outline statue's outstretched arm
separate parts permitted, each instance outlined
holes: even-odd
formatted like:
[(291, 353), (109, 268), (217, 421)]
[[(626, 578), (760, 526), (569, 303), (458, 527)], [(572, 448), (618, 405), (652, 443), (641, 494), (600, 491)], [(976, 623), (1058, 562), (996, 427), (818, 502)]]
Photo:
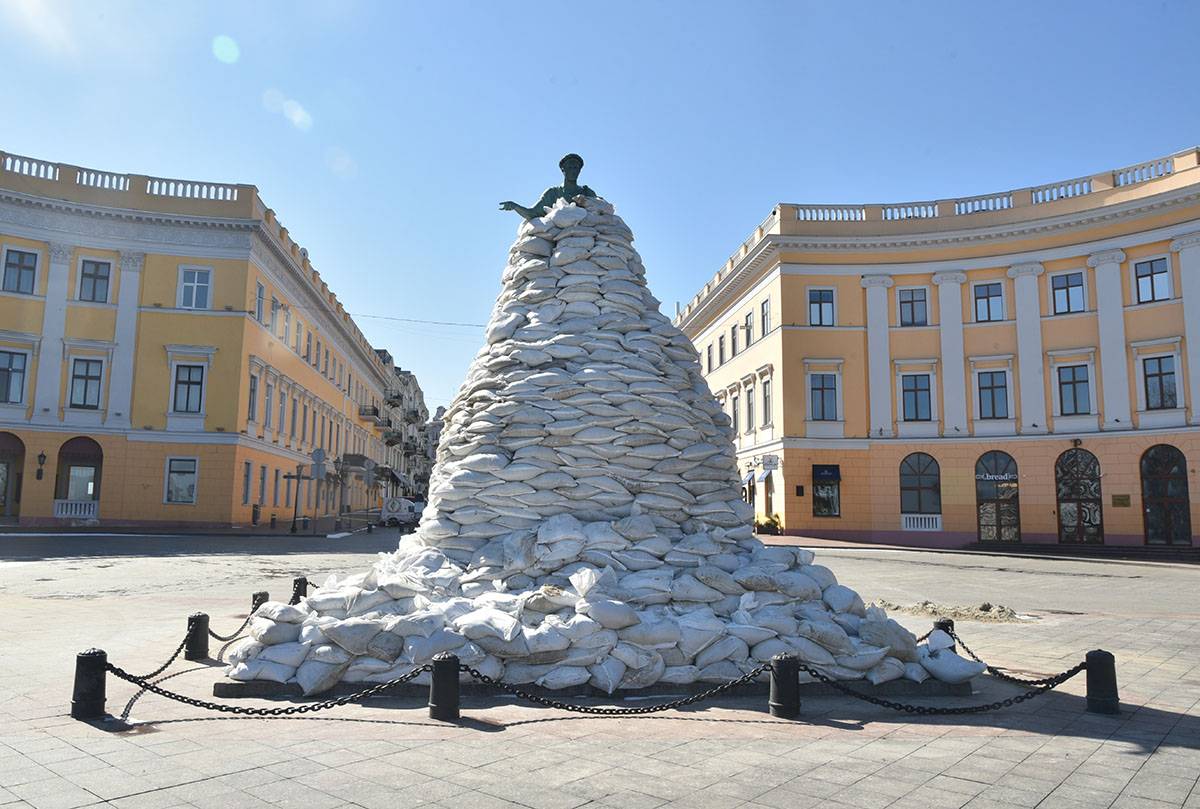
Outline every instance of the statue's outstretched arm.
[(505, 201), (500, 203), (500, 210), (509, 211), (515, 211), (525, 219), (528, 220), (542, 215), (542, 213), (533, 209), (522, 206), (512, 201)]
[(502, 202), (500, 205), (501, 210), (510, 210), (518, 212), (523, 218), (528, 219), (536, 218), (544, 215), (546, 207), (552, 206), (558, 198), (557, 189), (551, 188), (545, 191), (539, 201), (531, 207), (527, 208), (511, 201)]

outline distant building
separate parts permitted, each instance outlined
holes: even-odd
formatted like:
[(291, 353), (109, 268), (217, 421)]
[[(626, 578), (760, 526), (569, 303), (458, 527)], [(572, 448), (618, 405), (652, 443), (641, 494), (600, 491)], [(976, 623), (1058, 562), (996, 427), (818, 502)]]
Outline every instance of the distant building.
[(394, 368), (395, 379), (386, 399), (387, 403), (392, 409), (393, 427), (384, 433), (384, 442), (388, 447), (391, 471), (391, 494), (411, 499), (424, 499), (427, 493), (431, 467), (426, 443), (425, 424), (429, 416), (422, 390), (414, 374), (399, 368)]
[(1193, 545), (1200, 519), (1195, 468), (1200, 461), (1200, 166), (1195, 148), (1138, 165), (1035, 187), (957, 199), (874, 205), (780, 204), (678, 315), (675, 322), (692, 338), (709, 384), (732, 421), (745, 495), (762, 518), (777, 513), (786, 533), (952, 547), (975, 542)]
[[(254, 186), (177, 180), (104, 172), (0, 153), (0, 521), (28, 526), (78, 524), (219, 527), (290, 518), (294, 509), (308, 517), (377, 506), (388, 475), (373, 476), (372, 467), (404, 466), (390, 462), (385, 431), (413, 422), (388, 403), (389, 395), (409, 384), (397, 375), (389, 354), (375, 351)], [(296, 481), (287, 476), (311, 463), (314, 449), (325, 453), (325, 479)]]

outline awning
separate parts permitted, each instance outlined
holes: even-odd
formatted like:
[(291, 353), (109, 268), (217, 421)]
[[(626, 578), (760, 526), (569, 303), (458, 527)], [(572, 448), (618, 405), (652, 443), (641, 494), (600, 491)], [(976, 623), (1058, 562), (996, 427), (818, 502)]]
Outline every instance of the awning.
[(754, 472), (750, 470), (741, 480), (741, 484), (745, 485), (749, 483), (753, 480), (754, 476)]
[(761, 482), (765, 480), (770, 474), (772, 470), (764, 469), (758, 472), (755, 478), (756, 482)]

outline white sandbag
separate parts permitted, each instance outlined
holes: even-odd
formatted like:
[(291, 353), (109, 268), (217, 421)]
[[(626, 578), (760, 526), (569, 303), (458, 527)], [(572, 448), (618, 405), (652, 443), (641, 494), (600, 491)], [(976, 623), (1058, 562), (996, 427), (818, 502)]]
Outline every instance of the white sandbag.
[(538, 655), (563, 650), (571, 646), (571, 639), (564, 634), (552, 623), (543, 623), (536, 627), (525, 627), (520, 631), (524, 637), (530, 655)]
[(780, 635), (787, 636), (797, 634), (798, 623), (792, 614), (792, 610), (784, 606), (770, 606), (755, 610), (749, 615), (751, 624), (769, 629)]
[(885, 657), (879, 664), (867, 671), (866, 679), (874, 685), (879, 685), (886, 682), (899, 679), (905, 675), (906, 666), (904, 662), (894, 657)]
[(656, 652), (651, 652), (651, 660), (647, 665), (637, 668), (628, 666), (618, 688), (623, 689), (639, 689), (648, 687), (660, 679), (665, 669), (665, 664), (661, 655)]
[(491, 607), (482, 607), (462, 616), (454, 621), (454, 628), (469, 639), (477, 639), (483, 637), (494, 637), (506, 641), (511, 641), (520, 633), (522, 628), (520, 622), (510, 614)]
[(835, 659), (838, 666), (861, 671), (866, 671), (872, 669), (884, 659), (888, 651), (886, 647), (869, 647), (863, 646), (848, 654), (837, 655)]
[(726, 635), (697, 654), (694, 663), (699, 668), (703, 670), (712, 664), (724, 659), (744, 660), (750, 655), (746, 642), (734, 636)]
[(568, 666), (564, 667), (557, 667), (536, 679), (535, 684), (543, 688), (555, 690), (579, 686), (588, 682), (591, 676), (588, 668)]
[(776, 589), (774, 574), (780, 571), (769, 566), (761, 566), (751, 565), (737, 569), (732, 575), (736, 583), (748, 590), (757, 591), (768, 591)]
[(838, 583), (836, 577), (830, 569), (822, 565), (812, 564), (800, 566), (800, 571), (811, 578), (819, 584), (823, 590)]
[(865, 614), (865, 606), (861, 598), (855, 591), (843, 585), (835, 584), (824, 589), (822, 595), (823, 600), (836, 612), (843, 613), (851, 613), (861, 615)]
[(857, 615), (850, 613), (845, 613), (831, 612), (828, 617), (848, 634), (853, 636), (858, 635), (859, 629), (862, 619)]
[(791, 570), (777, 573), (773, 576), (776, 590), (790, 597), (803, 601), (821, 598), (822, 590), (819, 584), (814, 580), (800, 571)]
[(443, 628), (435, 631), (427, 638), (419, 636), (408, 636), (405, 641), (405, 656), (414, 663), (421, 664), (430, 662), (434, 655), (444, 651), (448, 652), (456, 650), (468, 641), (465, 637), (448, 629)]
[(728, 634), (740, 638), (747, 643), (748, 647), (777, 636), (777, 633), (772, 629), (765, 627), (761, 627), (750, 624), (745, 624), (733, 622), (726, 625), (726, 630)]
[(889, 648), (891, 655), (905, 662), (914, 662), (918, 660), (916, 639), (914, 635), (893, 619), (873, 620), (868, 619), (860, 623), (858, 629), (858, 635), (863, 641), (875, 646), (885, 646)]
[(307, 645), (320, 645), (326, 643), (327, 639), (320, 627), (320, 624), (314, 623), (308, 623), (307, 621), (301, 625), (301, 630), (298, 639), (299, 642)]
[(679, 665), (677, 666), (666, 666), (659, 680), (662, 683), (684, 685), (696, 682), (699, 678), (700, 674), (700, 670), (696, 667), (692, 665)]
[(589, 681), (592, 686), (598, 689), (610, 694), (617, 688), (627, 669), (626, 664), (616, 657), (608, 656), (601, 662), (587, 668), (590, 675)]
[[(509, 661), (504, 665), (503, 682), (516, 685), (531, 683), (559, 667), (554, 664), (545, 664), (535, 665), (525, 664), (518, 661)], [(585, 673), (587, 673), (587, 668), (581, 668)]]
[(630, 669), (639, 669), (651, 665), (657, 655), (654, 651), (646, 649), (624, 642), (619, 642), (609, 654), (614, 658), (620, 660)]
[(256, 659), (277, 663), (294, 668), (298, 667), (307, 657), (310, 650), (309, 646), (299, 642), (291, 642), (264, 647)]
[(906, 662), (904, 665), (904, 678), (912, 681), (918, 683), (924, 682), (930, 676), (922, 664), (918, 662)]
[(828, 650), (836, 654), (847, 654), (853, 652), (853, 644), (844, 630), (839, 626), (831, 621), (806, 620), (799, 622), (796, 634), (811, 639)]
[(955, 641), (949, 634), (940, 629), (934, 629), (928, 636), (925, 644), (930, 651), (934, 651), (944, 649), (952, 649), (955, 645)]
[(732, 660), (724, 659), (699, 670), (698, 680), (704, 682), (724, 683), (739, 678), (744, 674)]
[(231, 666), (226, 673), (232, 679), (242, 681), (261, 680), (286, 683), (296, 674), (296, 668), (281, 663), (264, 660), (260, 658), (237, 663)]
[(720, 600), (723, 596), (721, 592), (704, 584), (689, 574), (683, 574), (675, 578), (671, 591), (671, 598), (676, 601), (709, 602)]
[(342, 675), (341, 681), (350, 683), (363, 682), (368, 676), (389, 670), (393, 665), (390, 661), (369, 657), (357, 657)]
[(332, 664), (310, 659), (301, 664), (295, 671), (295, 679), (300, 686), (305, 696), (321, 693), (329, 689), (338, 682), (350, 663)]
[(322, 613), (333, 611), (340, 611), (344, 613), (348, 606), (350, 599), (356, 595), (356, 591), (352, 589), (345, 589), (329, 590), (319, 589), (314, 593), (301, 600), (310, 609)]
[(340, 647), (333, 644), (326, 644), (311, 647), (307, 660), (312, 660), (318, 662), (333, 664), (349, 663), (353, 658), (351, 654)]
[(403, 636), (391, 632), (381, 631), (372, 639), (368, 645), (366, 654), (372, 657), (382, 659), (390, 663), (394, 662), (402, 653), (404, 649), (405, 640)]
[(445, 626), (445, 615), (431, 610), (423, 610), (406, 615), (393, 617), (386, 620), (383, 625), (385, 631), (406, 637), (413, 636), (429, 637), (432, 633)]
[(305, 610), (295, 606), (276, 601), (267, 601), (260, 605), (253, 615), (276, 622), (291, 623), (302, 623), (309, 613)]
[(345, 619), (327, 626), (322, 629), (327, 638), (347, 651), (355, 655), (365, 655), (371, 641), (382, 629), (383, 624), (377, 620), (358, 617)]
[(301, 629), (301, 624), (277, 622), (264, 618), (255, 617), (251, 619), (249, 626), (249, 633), (254, 639), (267, 646), (285, 643), (290, 643), (298, 640)]
[(835, 658), (833, 653), (808, 637), (798, 635), (782, 639), (791, 647), (793, 653), (806, 663), (823, 666), (830, 666), (835, 665)]
[(370, 612), (395, 599), (385, 590), (381, 589), (361, 590), (348, 602), (347, 611), (347, 617), (360, 616)]
[(739, 595), (745, 592), (745, 588), (737, 582), (730, 573), (712, 564), (704, 564), (696, 568), (693, 572), (694, 577), (704, 584), (728, 595)]
[(578, 613), (591, 617), (602, 626), (609, 629), (620, 629), (637, 624), (640, 620), (635, 610), (627, 604), (611, 599), (593, 596), (585, 596), (577, 601), (575, 607)]
[(966, 659), (947, 648), (932, 650), (927, 647), (920, 647), (920, 664), (934, 677), (943, 682), (954, 684), (966, 682), (985, 671), (986, 664)]
[(241, 638), (228, 650), (227, 659), (231, 664), (253, 659), (257, 658), (266, 646), (253, 638)]

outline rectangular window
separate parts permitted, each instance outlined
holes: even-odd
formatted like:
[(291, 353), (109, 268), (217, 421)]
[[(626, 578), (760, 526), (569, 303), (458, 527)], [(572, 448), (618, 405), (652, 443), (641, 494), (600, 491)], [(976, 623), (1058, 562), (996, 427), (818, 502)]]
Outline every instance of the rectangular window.
[(731, 399), (731, 411), (732, 429), (735, 438), (739, 432), (739, 418), (740, 396), (733, 396)]
[(771, 383), (770, 379), (764, 379), (761, 384), (762, 388), (762, 412), (763, 424), (768, 426), (772, 421)]
[(308, 413), (309, 409), (307, 404), (304, 404), (302, 408), (303, 414), (301, 424), (301, 442), (303, 443), (307, 440), (308, 430)]
[(1004, 319), (1003, 309), (1002, 286), (1001, 282), (991, 282), (974, 285), (974, 291), (975, 318), (976, 322), (987, 322), (1000, 321)]
[(730, 329), (730, 354), (732, 358), (737, 355), (739, 350), (738, 331), (738, 327), (733, 325)]
[(926, 374), (902, 375), (903, 421), (931, 421), (931, 384), (930, 375)]
[(1061, 415), (1066, 416), (1091, 414), (1090, 400), (1088, 366), (1084, 365), (1058, 366), (1057, 371)]
[(718, 338), (718, 365), (722, 364), (726, 361), (725, 338), (723, 335)]
[(1008, 419), (1007, 371), (989, 371), (978, 373), (978, 386), (980, 415), (981, 419)]
[(753, 312), (746, 314), (744, 318), (744, 335), (746, 347), (752, 344), (754, 338), (753, 333)]
[(313, 340), (311, 330), (305, 335), (305, 339), (304, 360), (311, 362), (312, 358), (312, 346)]
[(815, 373), (810, 375), (810, 385), (811, 405), (810, 420), (817, 421), (837, 421), (837, 404), (836, 375), (828, 373)]
[(812, 488), (813, 516), (824, 517), (840, 517), (840, 469), (838, 465), (812, 465)]
[(258, 385), (258, 377), (252, 373), (249, 378), (248, 414), (247, 415), (248, 421), (252, 422), (256, 421), (257, 411)]
[(830, 289), (810, 289), (808, 294), (809, 306), (809, 326), (835, 326), (834, 297), (834, 291)]
[(3, 275), (3, 291), (27, 294), (34, 294), (37, 260), (37, 254), (32, 252), (9, 249), (5, 255), (5, 263)]
[(277, 298), (272, 297), (270, 306), (269, 323), (269, 328), (273, 336), (277, 336), (278, 316), (278, 311), (280, 307), (280, 304)]
[(917, 289), (901, 289), (898, 293), (900, 312), (900, 326), (923, 326), (928, 325), (927, 312), (927, 293), (924, 288)]
[(254, 317), (259, 323), (264, 323), (265, 311), (265, 287), (260, 283), (256, 283), (256, 290), (254, 308)]
[(260, 505), (265, 505), (266, 501), (267, 473), (267, 467), (263, 464), (259, 469), (259, 480), (258, 503)]
[(761, 326), (760, 330), (762, 337), (768, 335), (771, 329), (770, 306), (770, 299), (768, 298), (762, 302), (760, 310), (760, 316)]
[(292, 477), (285, 477), (284, 485), (285, 487), (285, 497), (284, 504), (285, 508), (292, 506)]
[(271, 430), (273, 421), (273, 398), (274, 386), (268, 382), (265, 388), (264, 407), (264, 425), (266, 429)]
[(748, 387), (745, 389), (746, 407), (746, 431), (751, 433), (755, 428), (755, 397), (753, 387)]
[(294, 439), (296, 435), (297, 413), (298, 401), (296, 397), (293, 397), (291, 401), (291, 412), (290, 433), (290, 437)]
[(1051, 278), (1051, 284), (1054, 314), (1058, 315), (1085, 311), (1086, 305), (1085, 301), (1083, 273), (1081, 271), (1056, 275)]
[(76, 409), (98, 409), (100, 401), (102, 365), (101, 360), (83, 359), (77, 359), (73, 361), (69, 406)]
[(706, 351), (706, 359), (707, 371), (710, 372), (712, 371), (714, 366), (713, 361), (713, 344), (708, 344)]
[(1174, 356), (1144, 358), (1143, 368), (1145, 400), (1147, 410), (1173, 409), (1178, 407), (1176, 388), (1175, 361)]
[(252, 463), (249, 461), (244, 461), (244, 468), (242, 494), (242, 501), (244, 505), (248, 505), (250, 501), (252, 470)]
[(278, 424), (277, 430), (281, 433), (286, 429), (286, 413), (287, 395), (281, 388), (279, 399)]
[(1135, 275), (1137, 303), (1144, 303), (1169, 299), (1171, 296), (1170, 287), (1169, 266), (1166, 258), (1159, 258), (1146, 261), (1135, 263)]
[(318, 339), (316, 342), (316, 350), (315, 354), (312, 359), (313, 366), (319, 369), (321, 362), (321, 356), (322, 352), (321, 341)]
[(329, 350), (325, 348), (323, 359), (323, 364), (322, 373), (328, 377), (329, 371), (329, 361), (330, 357)]
[(186, 309), (208, 309), (210, 296), (210, 271), (198, 269), (183, 269), (182, 274), (180, 301), (180, 307)]
[(23, 390), (26, 373), (27, 356), (23, 353), (7, 351), (0, 351), (0, 403), (20, 404), (23, 400)]
[(272, 503), (273, 507), (279, 507), (280, 493), (281, 470), (277, 468), (274, 470)]
[(167, 462), (166, 503), (189, 504), (194, 504), (196, 500), (197, 470), (197, 460), (192, 458), (170, 458)]
[(107, 262), (102, 262), (84, 259), (81, 264), (81, 271), (79, 293), (78, 300), (104, 303), (108, 302), (111, 264)]
[(204, 366), (198, 365), (176, 365), (173, 411), (181, 413), (201, 413), (204, 374)]
[(290, 309), (284, 311), (284, 324), (283, 341), (285, 346), (290, 344), (291, 336), (291, 320)]

